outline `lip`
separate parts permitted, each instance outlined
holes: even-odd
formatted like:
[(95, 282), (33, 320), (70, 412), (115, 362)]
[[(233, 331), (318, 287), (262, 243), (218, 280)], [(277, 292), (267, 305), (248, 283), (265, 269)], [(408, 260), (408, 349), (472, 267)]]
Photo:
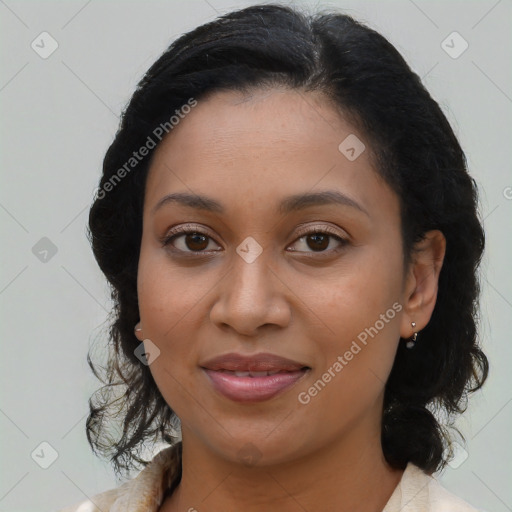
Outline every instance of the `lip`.
[[(248, 356), (234, 353), (230, 353), (213, 358), (199, 365), (207, 376), (214, 389), (229, 399), (238, 402), (258, 402), (268, 400), (291, 387), (308, 373), (310, 368), (305, 364), (270, 353), (261, 353)], [(272, 372), (272, 375), (261, 376), (237, 376), (234, 372)]]
[(200, 364), (201, 367), (211, 370), (246, 371), (295, 371), (308, 366), (306, 364), (279, 356), (275, 354), (267, 353), (259, 353), (251, 355), (244, 355), (236, 353), (228, 353), (208, 360)]

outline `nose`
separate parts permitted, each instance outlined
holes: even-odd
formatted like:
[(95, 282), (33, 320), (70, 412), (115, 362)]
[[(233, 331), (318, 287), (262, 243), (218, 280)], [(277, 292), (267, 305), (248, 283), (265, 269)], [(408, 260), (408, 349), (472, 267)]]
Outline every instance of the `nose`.
[(217, 289), (218, 294), (210, 313), (210, 320), (222, 330), (231, 329), (240, 335), (254, 336), (264, 329), (279, 328), (285, 327), (289, 324), (291, 316), (290, 303), (286, 297), (288, 289), (278, 276), (276, 271), (271, 268), (263, 253), (256, 260), (250, 263), (237, 255), (230, 269), (221, 281)]

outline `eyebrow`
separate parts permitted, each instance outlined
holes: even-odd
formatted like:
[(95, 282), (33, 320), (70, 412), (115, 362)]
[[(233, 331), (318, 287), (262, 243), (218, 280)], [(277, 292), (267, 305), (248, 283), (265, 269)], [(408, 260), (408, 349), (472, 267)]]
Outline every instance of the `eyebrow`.
[[(343, 193), (333, 190), (326, 190), (313, 193), (305, 193), (288, 196), (280, 202), (277, 212), (282, 215), (298, 211), (314, 206), (337, 204), (354, 208), (369, 216), (368, 212), (356, 201)], [(184, 193), (173, 193), (165, 196), (159, 200), (152, 210), (153, 215), (158, 210), (164, 206), (173, 203), (177, 203), (190, 208), (216, 213), (225, 213), (224, 205), (213, 199), (203, 195)]]

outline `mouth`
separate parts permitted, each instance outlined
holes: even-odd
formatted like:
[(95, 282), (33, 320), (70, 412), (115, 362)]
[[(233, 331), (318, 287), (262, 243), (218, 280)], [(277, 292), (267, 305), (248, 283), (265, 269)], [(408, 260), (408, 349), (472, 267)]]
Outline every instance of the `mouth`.
[(259, 402), (268, 400), (287, 390), (304, 377), (312, 369), (305, 364), (272, 354), (257, 354), (250, 357), (232, 353), (217, 357), (200, 365), (214, 390), (230, 400), (237, 402)]
[(260, 371), (235, 371), (223, 369), (217, 370), (211, 370), (224, 373), (231, 374), (237, 377), (249, 377), (253, 378), (264, 377), (275, 375), (279, 373), (291, 373), (284, 370)]

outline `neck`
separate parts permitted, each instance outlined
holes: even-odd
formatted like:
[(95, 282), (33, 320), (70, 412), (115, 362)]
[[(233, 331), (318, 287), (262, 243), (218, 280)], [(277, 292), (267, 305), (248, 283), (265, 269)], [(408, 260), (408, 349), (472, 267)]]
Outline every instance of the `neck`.
[(370, 437), (359, 430), (351, 436), (325, 445), (300, 458), (284, 464), (248, 467), (221, 457), (188, 433), (183, 435), (182, 480), (172, 495), (166, 498), (159, 512), (198, 511), (220, 512), (227, 510), (296, 512), (301, 510), (331, 512), (381, 512), (400, 480), (404, 470), (393, 470), (385, 461), (382, 451), (379, 433)]

